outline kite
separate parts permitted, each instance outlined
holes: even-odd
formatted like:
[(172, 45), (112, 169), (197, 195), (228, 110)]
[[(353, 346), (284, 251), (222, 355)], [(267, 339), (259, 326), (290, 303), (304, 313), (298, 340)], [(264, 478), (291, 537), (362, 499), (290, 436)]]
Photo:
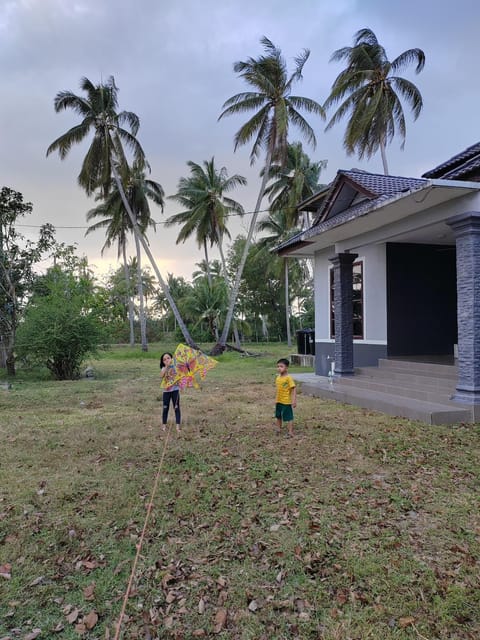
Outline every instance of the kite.
[(183, 344), (179, 344), (175, 350), (173, 357), (173, 364), (167, 371), (162, 380), (161, 387), (167, 388), (176, 385), (182, 390), (188, 387), (192, 387), (199, 388), (198, 378), (205, 379), (207, 371), (215, 367), (217, 363), (216, 360), (207, 356), (200, 351)]

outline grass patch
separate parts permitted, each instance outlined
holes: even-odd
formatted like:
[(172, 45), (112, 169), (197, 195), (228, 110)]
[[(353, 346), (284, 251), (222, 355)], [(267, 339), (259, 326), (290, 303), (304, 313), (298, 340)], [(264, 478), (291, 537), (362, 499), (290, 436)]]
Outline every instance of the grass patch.
[[(260, 345), (261, 358), (243, 358), (234, 352), (223, 355), (201, 390), (189, 390), (182, 395), (184, 427), (180, 437), (173, 434), (131, 600), (123, 637), (147, 639), (212, 637), (245, 639), (404, 640), (416, 638), (471, 640), (480, 636), (479, 433), (478, 426), (432, 427), (300, 395), (296, 417), (296, 436), (292, 441), (276, 434), (272, 425), (275, 361), (288, 352), (284, 345)], [(0, 467), (0, 564), (6, 577), (0, 577), (0, 637), (24, 638), (38, 628), (42, 638), (109, 638), (119, 611), (164, 439), (159, 430), (161, 408), (158, 369), (159, 354), (175, 345), (153, 345), (148, 353), (115, 347), (93, 362), (97, 379), (58, 383), (21, 374), (10, 391), (0, 390), (2, 456)]]

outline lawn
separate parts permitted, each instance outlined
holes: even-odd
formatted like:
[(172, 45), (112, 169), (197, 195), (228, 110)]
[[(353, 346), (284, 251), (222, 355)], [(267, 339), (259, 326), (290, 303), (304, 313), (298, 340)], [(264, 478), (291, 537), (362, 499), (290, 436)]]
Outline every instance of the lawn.
[[(187, 640), (193, 638), (367, 640), (479, 639), (480, 635), (480, 592), (479, 427), (470, 424), (451, 427), (430, 426), (299, 395), (294, 439), (274, 433), (273, 386), (276, 359), (289, 352), (280, 345), (260, 345), (261, 357), (244, 358), (232, 352), (223, 356), (200, 390), (187, 390), (182, 396), (184, 427), (179, 437), (172, 429), (162, 475), (123, 628), (122, 638)], [(11, 390), (0, 389), (0, 639), (112, 639), (165, 438), (160, 429), (159, 344), (146, 354), (118, 347), (93, 362), (97, 378), (64, 383), (21, 373)]]

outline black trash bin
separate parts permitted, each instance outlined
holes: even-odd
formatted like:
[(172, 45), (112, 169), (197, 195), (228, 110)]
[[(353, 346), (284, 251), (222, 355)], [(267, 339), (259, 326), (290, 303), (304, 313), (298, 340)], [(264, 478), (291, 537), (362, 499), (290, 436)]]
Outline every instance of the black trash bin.
[(312, 329), (302, 329), (297, 331), (297, 349), (299, 354), (304, 355), (315, 355), (315, 331)]

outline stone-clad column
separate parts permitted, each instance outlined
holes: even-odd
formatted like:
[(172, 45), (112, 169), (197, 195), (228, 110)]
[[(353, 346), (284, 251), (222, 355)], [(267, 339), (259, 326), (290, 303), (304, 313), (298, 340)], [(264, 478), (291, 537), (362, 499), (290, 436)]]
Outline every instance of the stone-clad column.
[(468, 212), (449, 219), (447, 223), (452, 229), (456, 237), (457, 295), (458, 349), (458, 379), (455, 400), (472, 404), (480, 404), (480, 212)]
[(351, 375), (354, 373), (353, 350), (353, 264), (358, 255), (347, 253), (340, 253), (331, 259), (334, 269), (334, 311), (335, 333), (335, 375)]

